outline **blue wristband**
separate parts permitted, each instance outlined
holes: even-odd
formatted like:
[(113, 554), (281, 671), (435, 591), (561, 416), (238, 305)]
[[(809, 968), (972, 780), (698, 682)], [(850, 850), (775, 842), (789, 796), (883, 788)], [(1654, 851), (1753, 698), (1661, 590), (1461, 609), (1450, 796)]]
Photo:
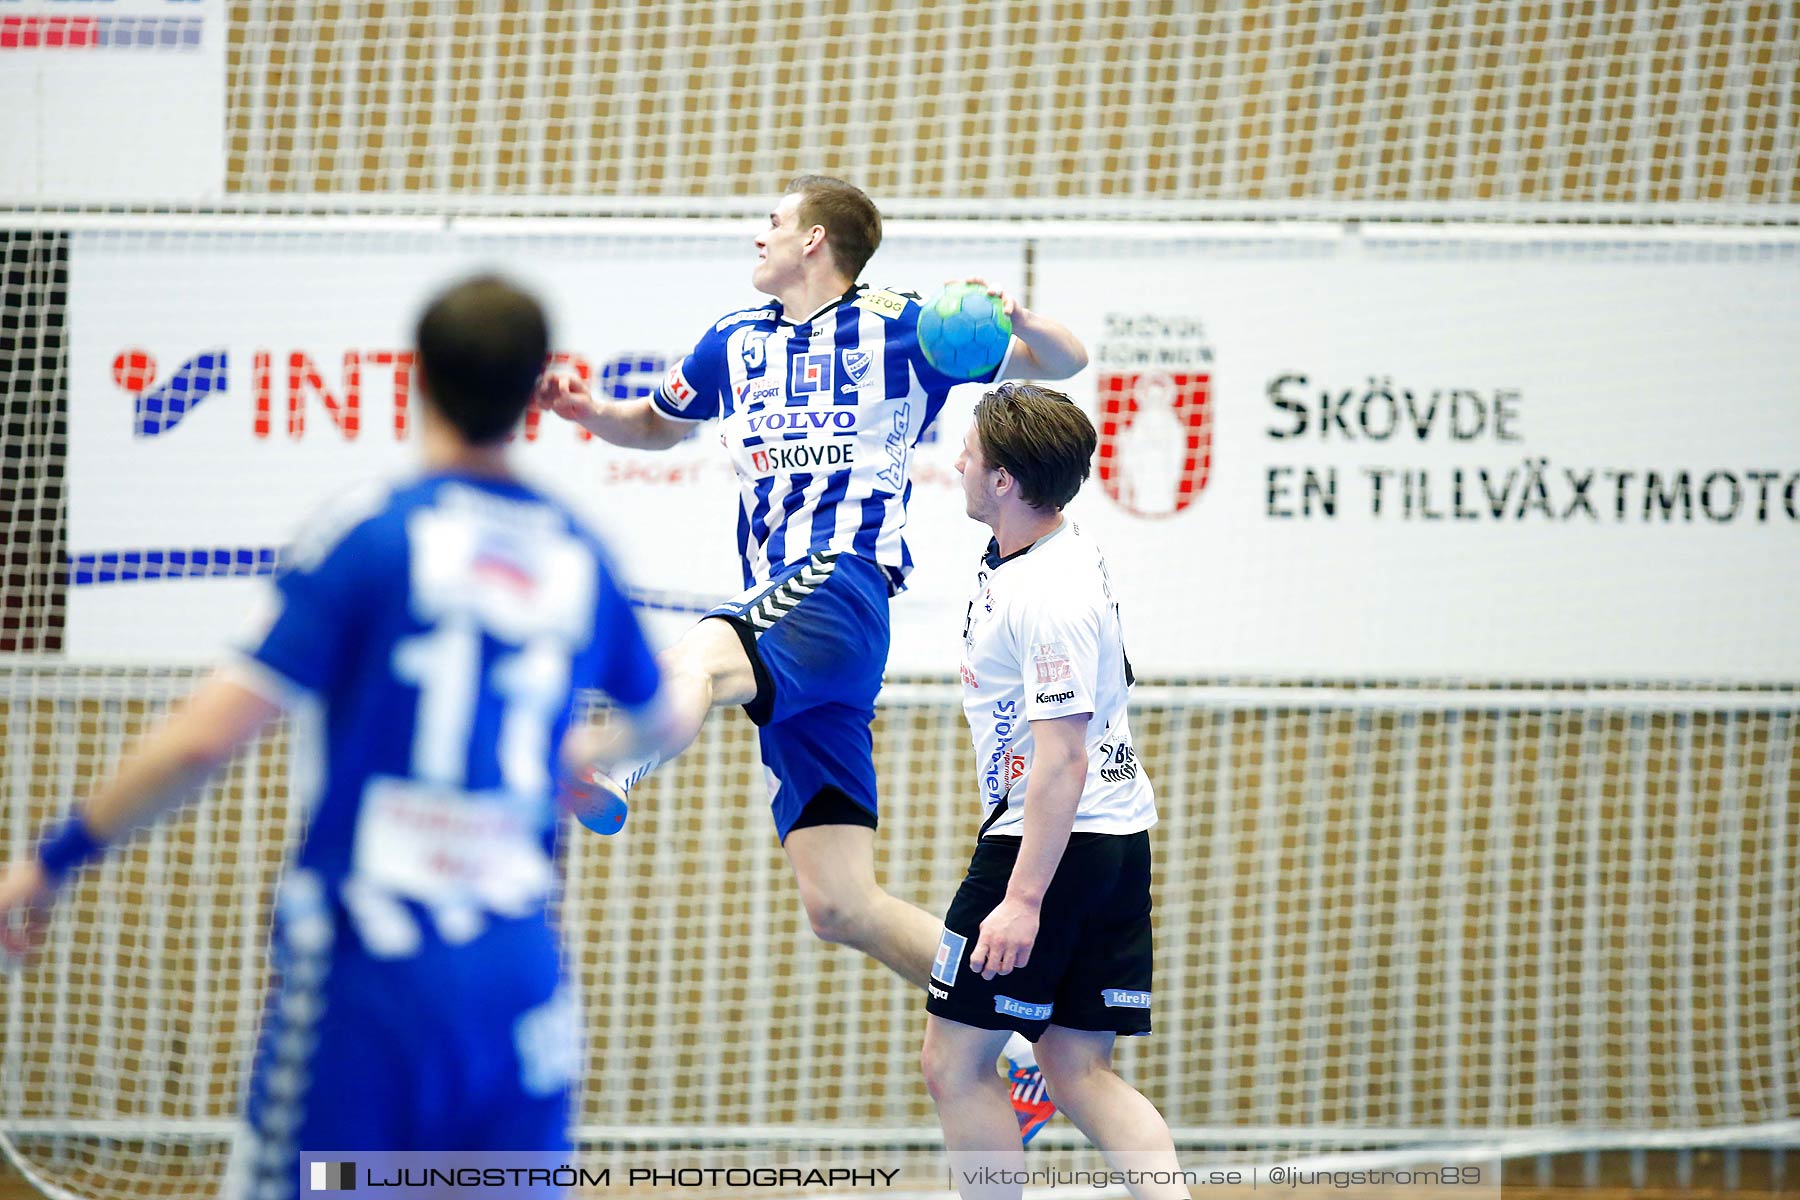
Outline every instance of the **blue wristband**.
[(71, 814), (63, 823), (41, 841), (38, 847), (37, 856), (44, 870), (54, 880), (59, 882), (70, 873), (100, 856), (105, 851), (105, 845), (93, 838), (79, 814)]

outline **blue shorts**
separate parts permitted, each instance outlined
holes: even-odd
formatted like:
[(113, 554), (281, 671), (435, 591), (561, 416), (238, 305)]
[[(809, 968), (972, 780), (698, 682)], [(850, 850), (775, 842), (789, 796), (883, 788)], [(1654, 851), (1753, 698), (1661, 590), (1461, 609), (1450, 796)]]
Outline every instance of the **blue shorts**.
[(888, 580), (880, 566), (854, 555), (824, 552), (789, 567), (707, 614), (728, 620), (738, 632), (756, 675), (757, 693), (744, 710), (760, 728), (761, 754), (770, 777), (771, 805), (778, 835), (784, 841), (793, 828), (813, 824), (875, 824), (878, 807), (870, 726), (889, 651)]
[(347, 1150), (456, 1150), (567, 1151), (572, 1086), (580, 1067), (578, 1022), (572, 991), (562, 981), (558, 940), (543, 914), (520, 919), (485, 914), (486, 928), (465, 943), (447, 944), (424, 908), (404, 903), (420, 932), (418, 948), (404, 957), (382, 958), (365, 949), (342, 903), (326, 895), (313, 872), (297, 871), (282, 885), (274, 947), (275, 977), (250, 1086), (247, 1115), (253, 1139), (252, 1195), (292, 1195), (303, 1152)]

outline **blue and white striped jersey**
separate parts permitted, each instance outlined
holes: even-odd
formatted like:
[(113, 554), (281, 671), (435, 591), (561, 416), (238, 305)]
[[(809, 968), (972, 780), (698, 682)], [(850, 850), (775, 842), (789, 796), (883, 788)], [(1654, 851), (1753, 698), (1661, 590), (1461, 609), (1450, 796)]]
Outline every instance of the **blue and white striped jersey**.
[[(958, 381), (939, 372), (926, 361), (917, 342), (918, 296), (858, 285), (801, 321), (787, 317), (778, 302), (729, 314), (716, 322), (687, 356), (671, 368), (654, 401), (664, 416), (683, 421), (721, 420), (721, 437), (740, 479), (738, 538), (746, 587), (766, 581), (779, 570), (826, 549), (855, 554), (883, 567), (892, 593), (900, 590), (913, 562), (903, 536), (914, 449)], [(1004, 360), (976, 383), (1001, 377)]]
[(269, 593), (270, 605), (238, 669), (258, 689), (297, 704), (296, 791), (309, 806), (308, 834), (295, 862), (337, 891), (371, 952), (400, 957), (418, 947), (417, 908), (436, 916), (447, 940), (460, 940), (483, 926), (482, 912), (521, 917), (539, 914), (551, 886), (558, 750), (581, 691), (598, 688), (623, 707), (638, 708), (655, 700), (660, 680), (657, 665), (600, 543), (568, 509), (519, 483), (450, 473), (347, 495), (309, 526), (287, 552)]

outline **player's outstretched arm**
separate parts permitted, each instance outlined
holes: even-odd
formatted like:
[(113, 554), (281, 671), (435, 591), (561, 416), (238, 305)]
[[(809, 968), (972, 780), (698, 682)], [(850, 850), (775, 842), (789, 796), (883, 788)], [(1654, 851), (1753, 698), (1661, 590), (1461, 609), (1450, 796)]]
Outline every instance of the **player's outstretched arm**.
[(998, 292), (1002, 300), (1003, 310), (1012, 322), (1013, 337), (1018, 344), (1013, 350), (1002, 377), (1044, 380), (1059, 380), (1069, 378), (1083, 369), (1089, 360), (1086, 348), (1072, 331), (1058, 321), (1026, 308), (1007, 292)]
[(8, 955), (25, 958), (39, 945), (54, 889), (81, 863), (98, 856), (107, 845), (185, 797), (282, 711), (279, 705), (227, 675), (217, 675), (200, 686), (186, 702), (126, 755), (115, 772), (79, 804), (64, 824), (51, 832), (34, 856), (15, 864), (0, 880), (0, 939)]
[(595, 399), (588, 385), (578, 377), (560, 373), (547, 373), (539, 379), (534, 398), (540, 406), (576, 423), (607, 442), (627, 448), (657, 450), (669, 448), (683, 440), (690, 430), (685, 424), (662, 417), (650, 399), (601, 402)]

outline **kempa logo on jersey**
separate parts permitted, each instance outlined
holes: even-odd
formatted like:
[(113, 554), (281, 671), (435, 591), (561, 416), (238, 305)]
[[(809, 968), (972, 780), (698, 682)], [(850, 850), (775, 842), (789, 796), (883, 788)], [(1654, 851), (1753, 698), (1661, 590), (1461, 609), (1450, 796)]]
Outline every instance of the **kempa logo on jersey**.
[(836, 437), (855, 432), (857, 421), (855, 410), (847, 408), (819, 409), (796, 408), (753, 415), (748, 418), (749, 433), (832, 431)]
[(1040, 704), (1056, 704), (1072, 699), (1076, 693), (1072, 690), (1055, 693), (1048, 693), (1040, 692), (1035, 694), (1035, 701)]
[(752, 448), (749, 453), (751, 469), (758, 474), (831, 471), (853, 468), (856, 461), (854, 443), (846, 441), (800, 442)]

